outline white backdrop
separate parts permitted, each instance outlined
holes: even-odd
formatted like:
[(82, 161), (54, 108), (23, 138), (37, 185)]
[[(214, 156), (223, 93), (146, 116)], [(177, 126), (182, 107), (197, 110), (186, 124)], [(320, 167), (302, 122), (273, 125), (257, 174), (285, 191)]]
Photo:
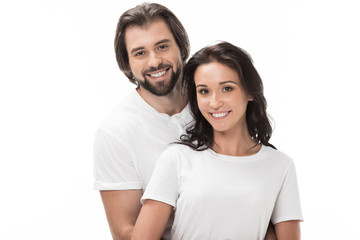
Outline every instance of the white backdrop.
[[(99, 193), (92, 189), (92, 142), (95, 131), (103, 118), (133, 87), (118, 69), (113, 52), (113, 41), (116, 24), (121, 13), (143, 1), (46, 0), (20, 1), (0, 1), (0, 184), (1, 188), (0, 209), (0, 240), (25, 239), (111, 239)], [(360, 158), (357, 151), (360, 133), (359, 128), (359, 73), (360, 39), (359, 32), (360, 14), (356, 1), (344, 0), (334, 1), (330, 0), (220, 1), (183, 1), (158, 1), (171, 9), (183, 23), (189, 34), (193, 53), (208, 44), (218, 40), (226, 40), (243, 48), (250, 53), (263, 80), (270, 113), (276, 124), (272, 143), (295, 160), (300, 187), (305, 220), (302, 224), (303, 239), (360, 239), (359, 221), (360, 207)]]

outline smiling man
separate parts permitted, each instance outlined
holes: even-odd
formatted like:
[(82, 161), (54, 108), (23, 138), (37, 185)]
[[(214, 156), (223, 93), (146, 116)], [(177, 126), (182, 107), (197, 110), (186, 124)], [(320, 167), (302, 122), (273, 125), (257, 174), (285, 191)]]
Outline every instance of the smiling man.
[[(185, 125), (192, 120), (187, 106), (187, 97), (183, 95), (181, 79), (184, 62), (189, 56), (190, 45), (186, 31), (180, 22), (170, 10), (158, 4), (149, 4), (145, 3), (129, 10), (120, 17), (116, 32), (115, 41), (116, 58), (120, 68), (128, 78), (136, 87), (109, 115), (100, 126), (95, 136), (94, 153), (95, 164), (94, 171), (94, 187), (100, 191), (113, 239), (130, 239), (136, 219), (141, 208), (140, 199), (153, 171), (157, 159), (170, 143), (178, 140), (180, 135), (184, 133)], [(165, 239), (169, 239), (170, 221), (163, 237)]]
[[(153, 98), (153, 94), (158, 97), (162, 96), (173, 95), (177, 95), (178, 91), (173, 91), (175, 87), (180, 88), (181, 81), (178, 80), (181, 74), (183, 63), (181, 56), (180, 50), (168, 26), (163, 19), (159, 19), (145, 26), (140, 26), (136, 25), (128, 27), (125, 32), (125, 39), (127, 52), (129, 53), (129, 61), (132, 71), (133, 79), (139, 84), (138, 93), (144, 98)], [(180, 96), (180, 100), (184, 101), (183, 96)]]

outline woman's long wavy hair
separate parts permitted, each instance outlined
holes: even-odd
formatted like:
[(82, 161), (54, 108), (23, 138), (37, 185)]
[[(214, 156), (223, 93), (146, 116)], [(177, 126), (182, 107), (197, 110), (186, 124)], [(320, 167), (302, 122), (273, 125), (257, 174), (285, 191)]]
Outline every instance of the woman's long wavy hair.
[(182, 135), (180, 139), (182, 144), (188, 145), (195, 150), (199, 151), (207, 149), (212, 146), (214, 142), (213, 133), (213, 128), (200, 112), (197, 101), (197, 96), (194, 78), (197, 68), (201, 65), (213, 62), (218, 62), (234, 70), (238, 74), (242, 87), (254, 100), (248, 102), (246, 113), (246, 120), (249, 133), (253, 140), (258, 144), (262, 144), (276, 149), (273, 145), (269, 143), (272, 133), (272, 128), (266, 111), (267, 105), (264, 95), (262, 81), (257, 71), (253, 65), (252, 60), (249, 54), (240, 48), (233, 45), (227, 42), (221, 42), (215, 45), (203, 48), (193, 55), (184, 68), (183, 84), (189, 94), (189, 102), (194, 121), (186, 130), (186, 134)]

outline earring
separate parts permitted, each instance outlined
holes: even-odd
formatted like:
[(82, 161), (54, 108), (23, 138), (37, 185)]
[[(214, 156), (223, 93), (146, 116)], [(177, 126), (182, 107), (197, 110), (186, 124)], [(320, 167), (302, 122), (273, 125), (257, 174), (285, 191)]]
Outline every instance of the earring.
[(137, 80), (135, 78), (132, 72), (130, 73), (131, 75), (130, 79), (131, 77), (131, 79), (135, 84), (135, 85), (139, 86), (139, 84)]
[(130, 79), (134, 81), (135, 81), (135, 78), (132, 72), (130, 72)]

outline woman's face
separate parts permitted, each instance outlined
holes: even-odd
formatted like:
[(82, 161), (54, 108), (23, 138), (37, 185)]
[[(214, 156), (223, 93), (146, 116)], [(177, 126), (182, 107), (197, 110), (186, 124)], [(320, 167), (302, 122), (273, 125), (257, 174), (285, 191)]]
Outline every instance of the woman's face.
[(202, 114), (212, 126), (215, 132), (224, 132), (236, 130), (241, 130), (244, 126), (247, 130), (246, 121), (246, 110), (248, 102), (252, 100), (242, 88), (238, 74), (233, 70), (225, 65), (217, 62), (211, 62), (211, 63), (200, 65), (195, 72), (194, 79), (196, 88), (198, 105)]

